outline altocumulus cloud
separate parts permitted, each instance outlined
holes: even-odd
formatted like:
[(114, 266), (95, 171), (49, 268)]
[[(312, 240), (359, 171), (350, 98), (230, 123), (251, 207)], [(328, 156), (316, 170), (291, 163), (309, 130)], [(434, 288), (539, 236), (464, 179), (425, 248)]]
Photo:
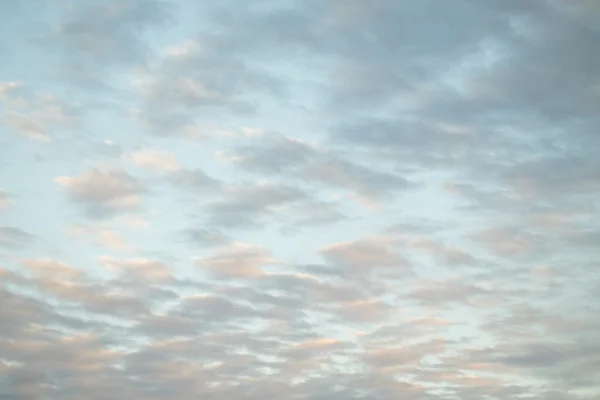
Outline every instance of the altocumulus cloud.
[(600, 171), (600, 3), (595, 1), (449, 0), (284, 0), (280, 1), (96, 0), (49, 2), (25, 0), (0, 4), (0, 114), (0, 398), (14, 400), (137, 399), (407, 399), (422, 400), (479, 399), (586, 400), (600, 397), (599, 221)]

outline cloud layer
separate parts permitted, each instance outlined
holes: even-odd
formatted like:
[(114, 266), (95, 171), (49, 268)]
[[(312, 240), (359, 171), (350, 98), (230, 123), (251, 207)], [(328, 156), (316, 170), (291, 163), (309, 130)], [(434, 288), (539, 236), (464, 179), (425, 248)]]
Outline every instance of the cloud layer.
[(0, 5), (0, 80), (0, 399), (30, 400), (127, 399), (407, 399), (421, 400), (482, 399), (586, 400), (600, 397), (599, 216), (600, 176), (600, 7), (593, 1), (542, 0), (538, 1), (259, 0), (254, 2), (165, 0), (46, 2), (28, 0)]

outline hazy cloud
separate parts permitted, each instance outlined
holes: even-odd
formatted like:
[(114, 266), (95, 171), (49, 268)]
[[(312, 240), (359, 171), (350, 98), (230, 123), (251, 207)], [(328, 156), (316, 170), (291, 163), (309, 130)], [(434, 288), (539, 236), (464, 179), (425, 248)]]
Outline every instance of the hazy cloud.
[(13, 400), (138, 399), (324, 400), (343, 399), (477, 400), (481, 399), (590, 400), (600, 397), (599, 221), (600, 167), (600, 8), (595, 1), (523, 0), (343, 0), (225, 1), (155, 0), (57, 1), (0, 2), (0, 275), (0, 398)]

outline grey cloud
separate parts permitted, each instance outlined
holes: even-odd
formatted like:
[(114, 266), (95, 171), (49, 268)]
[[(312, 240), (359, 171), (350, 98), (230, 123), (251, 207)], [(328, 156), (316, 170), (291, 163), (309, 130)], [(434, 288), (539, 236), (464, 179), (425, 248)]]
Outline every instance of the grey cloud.
[(221, 232), (217, 230), (188, 228), (182, 232), (182, 236), (184, 240), (194, 247), (204, 248), (207, 247), (219, 247), (227, 244), (231, 242), (232, 238)]
[(509, 190), (496, 188), (492, 189), (484, 188), (482, 184), (473, 182), (447, 182), (442, 187), (443, 190), (455, 199), (460, 202), (459, 208), (465, 213), (475, 213), (478, 215), (484, 215), (490, 218), (502, 218), (508, 210), (514, 213), (527, 213), (532, 212), (531, 207), (527, 204), (512, 197)]
[(287, 136), (276, 134), (266, 134), (266, 137), (256, 137), (245, 146), (241, 146), (225, 151), (222, 155), (225, 160), (230, 160), (244, 169), (265, 173), (281, 172), (285, 172), (309, 162), (319, 156), (318, 150), (309, 144)]
[(199, 169), (182, 169), (172, 172), (167, 178), (170, 183), (175, 186), (183, 189), (198, 192), (213, 192), (219, 189), (221, 183), (212, 178)]
[[(440, 9), (438, 4), (427, 2), (412, 4), (382, 1), (367, 5), (353, 2), (326, 1), (289, 5), (279, 8), (262, 8), (249, 6), (237, 9), (220, 7), (216, 20), (225, 27), (225, 37), (230, 48), (243, 53), (258, 54), (264, 57), (272, 57), (284, 51), (301, 62), (306, 60), (306, 54), (324, 58), (329, 62), (325, 77), (332, 83), (326, 88), (332, 90), (331, 102), (338, 107), (367, 110), (380, 106), (401, 93), (410, 93), (416, 82), (422, 82), (437, 76), (438, 68), (444, 70), (473, 51), (485, 37), (482, 33), (493, 34), (510, 31), (509, 21), (481, 4), (446, 4)], [(426, 17), (432, 25), (415, 22)], [(245, 35), (249, 31), (253, 32), (252, 36)]]
[(572, 246), (577, 247), (583, 250), (588, 249), (593, 252), (596, 248), (596, 246), (600, 241), (600, 230), (593, 228), (588, 228), (574, 231), (561, 237), (568, 242)]
[(518, 228), (508, 227), (499, 227), (495, 228), (490, 228), (476, 235), (476, 239), (480, 241), (490, 249), (495, 254), (502, 257), (516, 257), (530, 253), (537, 250), (537, 244), (533, 235), (528, 232)]
[(140, 205), (140, 200), (139, 196), (145, 191), (140, 182), (126, 172), (114, 170), (110, 171), (103, 171), (96, 169), (91, 169), (84, 172), (78, 176), (74, 177), (65, 176), (56, 178), (56, 182), (60, 185), (64, 187), (71, 200), (82, 205), (87, 215), (91, 217), (100, 218), (111, 216), (118, 212), (134, 210), (138, 209)]
[(407, 247), (428, 253), (438, 261), (452, 266), (467, 265), (472, 264), (476, 261), (474, 257), (462, 249), (445, 245), (434, 240), (424, 238), (408, 241)]
[(504, 364), (511, 365), (515, 365), (529, 368), (536, 367), (546, 367), (550, 368), (557, 365), (560, 362), (564, 362), (564, 360), (560, 353), (554, 347), (548, 346), (539, 346), (529, 349), (522, 353), (500, 357), (498, 361)]
[(198, 330), (197, 324), (193, 321), (184, 317), (173, 315), (150, 315), (139, 320), (135, 330), (141, 335), (148, 336), (154, 339), (157, 338), (162, 338), (167, 339), (175, 337), (190, 336), (194, 335)]
[(37, 239), (35, 236), (19, 228), (15, 227), (8, 226), (0, 227), (0, 246), (7, 249), (18, 249), (34, 243)]
[(313, 179), (335, 187), (339, 187), (350, 190), (365, 198), (373, 198), (377, 199), (388, 196), (397, 191), (413, 187), (413, 183), (402, 177), (390, 173), (378, 172), (364, 166), (340, 160), (341, 161), (331, 161), (319, 163), (307, 167), (306, 172), (306, 176)]
[[(58, 327), (63, 330), (65, 329), (82, 333), (93, 331), (98, 332), (108, 332), (110, 327), (100, 321), (91, 320), (73, 315), (66, 309), (60, 309), (42, 300), (26, 295), (20, 290), (10, 290), (6, 288), (0, 288), (0, 296), (3, 300), (3, 306), (0, 310), (3, 320), (8, 322), (0, 331), (0, 338), (6, 342), (17, 339), (35, 343), (56, 336), (61, 331), (52, 329)], [(12, 355), (18, 355), (18, 349), (8, 347), (4, 353), (10, 360)], [(47, 327), (47, 329), (37, 331), (29, 329), (32, 323)], [(22, 288), (26, 282), (22, 280), (12, 281)]]
[(420, 362), (426, 355), (442, 353), (445, 348), (445, 341), (433, 340), (427, 342), (394, 347), (375, 347), (366, 353), (365, 358), (367, 362), (377, 368), (396, 367), (406, 368)]
[(524, 198), (534, 200), (551, 197), (555, 205), (563, 205), (566, 201), (568, 206), (585, 206), (585, 202), (600, 189), (600, 166), (594, 154), (587, 154), (587, 151), (580, 146), (572, 146), (574, 147), (557, 156), (550, 156), (535, 160), (519, 163), (506, 172), (506, 178), (513, 190)]
[(222, 199), (209, 202), (206, 206), (208, 214), (208, 223), (225, 228), (246, 227), (255, 226), (260, 220), (277, 213), (281, 209), (308, 198), (307, 194), (298, 188), (289, 185), (270, 183), (256, 183), (254, 184), (243, 184), (226, 187)]
[(0, 83), (0, 100), (5, 108), (2, 114), (2, 121), (15, 133), (30, 139), (45, 142), (51, 141), (57, 133), (70, 130), (76, 126), (80, 112), (78, 107), (50, 93), (36, 92), (19, 82)]
[(114, 69), (135, 65), (146, 61), (149, 49), (143, 38), (144, 33), (150, 28), (162, 26), (170, 19), (170, 6), (168, 2), (160, 0), (128, 0), (124, 2), (111, 1), (100, 4), (93, 1), (85, 1), (62, 9), (56, 25), (36, 39), (37, 45), (50, 47), (60, 56), (56, 71), (58, 76), (67, 82), (74, 84), (84, 89), (106, 89), (110, 87), (109, 78)]
[(292, 205), (288, 213), (291, 216), (296, 217), (290, 222), (288, 226), (284, 226), (283, 231), (287, 231), (293, 233), (300, 231), (305, 228), (339, 223), (349, 220), (349, 217), (341, 212), (342, 205), (335, 202), (327, 202), (315, 200), (308, 200)]
[[(598, 55), (600, 8), (595, 2), (496, 0), (433, 1), (353, 0), (170, 2), (147, 0), (63, 2), (50, 6), (34, 0), (0, 6), (0, 32), (39, 33), (36, 50), (21, 73), (54, 88), (56, 66), (70, 85), (62, 92), (77, 100), (112, 94), (122, 140), (113, 145), (86, 136), (68, 150), (68, 141), (40, 144), (7, 135), (19, 157), (42, 145), (46, 161), (60, 153), (112, 162), (130, 143), (172, 141), (173, 147), (191, 156), (176, 136), (188, 138), (204, 123), (238, 131), (243, 123), (292, 135), (251, 132), (216, 137), (206, 147), (236, 168), (221, 171), (233, 180), (221, 183), (199, 170), (183, 168), (178, 162), (164, 164), (165, 198), (180, 189), (195, 203), (169, 203), (169, 208), (192, 204), (193, 224), (186, 209), (159, 210), (175, 220), (150, 217), (149, 229), (132, 231), (111, 216), (141, 209), (141, 198), (149, 187), (124, 171), (91, 170), (56, 180), (73, 204), (111, 231), (123, 229), (141, 248), (132, 258), (103, 257), (99, 271), (86, 245), (63, 257), (19, 254), (41, 239), (25, 231), (28, 199), (2, 211), (10, 226), (0, 227), (0, 247), (25, 258), (1, 257), (0, 297), (0, 397), (12, 400), (136, 399), (352, 399), (471, 400), (482, 399), (583, 400), (597, 397), (600, 378), (597, 262), (599, 166), (600, 59)], [(6, 130), (42, 140), (58, 137), (87, 113), (11, 84), (0, 84)], [(359, 221), (348, 197), (384, 205)], [(13, 55), (28, 42), (14, 33), (15, 44), (0, 39), (1, 55)], [(175, 232), (186, 247), (179, 249), (159, 243), (165, 231)], [(170, 15), (182, 15), (187, 22), (161, 32)], [(15, 194), (13, 171), (8, 169), (5, 189)], [(26, 22), (37, 11), (48, 25)], [(126, 114), (143, 124), (129, 131)], [(8, 63), (1, 69), (12, 75), (19, 66)], [(50, 219), (35, 233), (52, 231)], [(187, 36), (188, 41), (154, 52)], [(240, 177), (256, 177), (257, 182), (234, 181)], [(268, 246), (239, 244), (239, 238)], [(139, 255), (163, 253), (159, 260)], [(129, 80), (133, 87), (112, 88)], [(310, 265), (295, 265), (291, 255)], [(159, 166), (147, 157), (141, 164)], [(313, 144), (298, 138), (319, 138)], [(331, 201), (340, 192), (350, 196)], [(298, 236), (272, 237), (283, 232)]]
[[(305, 306), (304, 299), (299, 299), (290, 291), (281, 291), (275, 294), (261, 291), (258, 289), (269, 289), (274, 290), (273, 286), (264, 285), (259, 281), (255, 288), (243, 287), (234, 287), (225, 285), (214, 289), (214, 293), (229, 299), (234, 299), (244, 305), (251, 305), (257, 311), (262, 312), (264, 317), (276, 319), (280, 318), (285, 319), (290, 317), (296, 311), (301, 311)], [(272, 274), (262, 277), (261, 281), (271, 282)]]
[[(158, 67), (144, 71), (136, 85), (144, 100), (137, 117), (151, 133), (164, 136), (185, 135), (187, 127), (210, 120), (208, 114), (213, 115), (225, 112), (242, 115), (252, 113), (256, 108), (256, 102), (247, 94), (263, 91), (267, 94), (281, 92), (281, 83), (268, 72), (257, 66), (250, 66), (224, 43), (223, 36), (209, 33), (168, 48)], [(197, 112), (202, 112), (206, 115), (201, 119), (196, 118)]]
[(206, 329), (210, 326), (223, 324), (255, 318), (261, 315), (257, 310), (252, 307), (235, 302), (222, 297), (212, 296), (196, 296), (183, 299), (179, 307), (172, 311), (172, 315), (181, 316), (188, 320), (197, 321), (199, 325)]
[[(409, 398), (439, 398), (423, 388), (392, 378), (398, 371), (415, 377), (422, 383), (428, 385), (443, 380), (457, 385), (455, 394), (469, 396), (530, 393), (531, 387), (517, 386), (508, 389), (492, 378), (477, 383), (450, 371), (463, 368), (477, 371), (478, 365), (506, 365), (517, 370), (533, 368), (544, 377), (543, 370), (559, 368), (558, 354), (581, 371), (594, 365), (595, 348), (592, 343), (552, 347), (542, 344), (520, 347), (499, 345), (495, 350), (461, 348), (460, 354), (468, 356), (468, 362), (442, 356), (447, 348), (453, 354), (457, 344), (433, 338), (427, 340), (427, 332), (437, 336), (448, 322), (433, 320), (406, 320), (398, 329), (376, 330), (374, 335), (361, 335), (357, 342), (347, 343), (317, 335), (301, 337), (297, 330), (289, 335), (276, 324), (273, 329), (249, 330), (243, 328), (244, 321), (296, 320), (298, 307), (315, 309), (314, 303), (330, 305), (341, 300), (348, 313), (361, 302), (347, 301), (357, 295), (349, 291), (338, 298), (332, 286), (309, 277), (289, 275), (266, 275), (259, 278), (259, 289), (278, 289), (285, 293), (316, 293), (302, 301), (282, 304), (289, 309), (283, 314), (270, 312), (280, 299), (243, 286), (234, 287), (228, 282), (212, 287), (214, 294), (182, 298), (165, 314), (125, 314), (137, 322), (133, 325), (110, 331), (110, 337), (76, 336), (57, 338), (50, 341), (23, 341), (23, 333), (27, 328), (23, 315), (41, 323), (68, 323), (56, 319), (51, 306), (12, 294), (11, 307), (0, 313), (17, 318), (4, 333), (21, 339), (11, 342), (12, 351), (4, 352), (12, 360), (23, 363), (23, 367), (9, 366), (10, 385), (7, 392), (14, 398), (25, 398), (31, 393), (48, 393), (49, 388), (41, 382), (53, 382), (67, 399), (89, 388), (103, 388), (108, 397), (122, 392), (137, 398), (158, 398), (175, 395), (185, 399), (201, 394), (213, 396), (227, 395), (241, 399), (282, 391), (300, 399), (313, 392), (316, 398), (328, 399), (345, 392), (351, 398), (361, 398), (360, 393), (369, 393), (376, 398), (393, 398), (393, 394), (401, 393)], [(357, 315), (339, 314), (343, 323), (358, 326), (379, 322), (376, 302), (368, 302)], [(563, 374), (563, 383), (579, 387), (594, 384), (593, 373), (579, 377)], [(447, 364), (429, 364), (423, 360), (432, 355), (438, 355)], [(340, 372), (357, 365), (369, 366), (370, 372)], [(145, 338), (143, 343), (125, 338)], [(594, 333), (593, 325), (589, 326), (584, 332)], [(325, 383), (336, 382), (335, 391)], [(398, 343), (399, 338), (406, 339), (405, 346)], [(219, 382), (215, 387), (203, 382)], [(123, 307), (115, 302), (113, 310)], [(129, 352), (121, 350), (126, 342)], [(0, 349), (7, 344), (0, 340)], [(41, 373), (52, 369), (51, 375)], [(35, 334), (46, 335), (47, 330)]]
[[(333, 82), (333, 89), (339, 91), (335, 99), (336, 104), (355, 104), (376, 106), (393, 96), (396, 91), (412, 87), (409, 82), (426, 78), (428, 72), (452, 63), (468, 52), (480, 42), (482, 31), (508, 29), (508, 23), (499, 19), (496, 15), (478, 4), (462, 5), (448, 4), (439, 9), (439, 5), (430, 2), (410, 4), (381, 1), (366, 6), (357, 2), (347, 2), (327, 1), (289, 5), (279, 8), (263, 8), (248, 6), (237, 9), (220, 7), (216, 18), (226, 29), (225, 34), (229, 47), (244, 53), (256, 52), (264, 57), (271, 57), (284, 51), (302, 60), (303, 55), (310, 54), (336, 60), (327, 72), (327, 78)], [(416, 23), (421, 18), (435, 19), (431, 25)], [(252, 37), (244, 34), (249, 31), (253, 32)], [(413, 46), (417, 41), (422, 47)], [(447, 40), (438, 40), (442, 35)], [(471, 23), (464, 23), (465, 17)]]
[(481, 354), (474, 354), (476, 359), (506, 366), (510, 368), (528, 368), (534, 376), (547, 376), (547, 374), (557, 374), (557, 384), (573, 388), (578, 387), (585, 388), (592, 387), (599, 377), (594, 368), (600, 361), (598, 357), (598, 343), (584, 341), (576, 343), (554, 342), (547, 341), (539, 343), (523, 343), (519, 345), (505, 345)]
[(149, 309), (148, 302), (129, 294), (120, 291), (116, 292), (111, 290), (110, 286), (93, 283), (85, 283), (80, 285), (74, 286), (69, 283), (56, 282), (43, 282), (40, 286), (48, 293), (54, 296), (60, 300), (78, 304), (88, 312), (109, 315), (117, 315), (125, 318), (148, 313)]
[[(582, 319), (582, 314), (574, 314), (567, 311), (528, 303), (509, 309), (506, 315), (489, 315), (490, 323), (485, 327), (492, 332), (498, 343), (495, 347), (470, 351), (467, 356), (472, 363), (486, 364), (493, 368), (515, 374), (522, 368), (529, 370), (532, 375), (538, 377), (554, 376), (557, 389), (584, 387), (599, 379), (594, 366), (598, 364), (598, 346), (594, 334), (599, 320), (587, 311), (582, 312), (588, 316)], [(537, 331), (536, 336), (532, 336), (532, 330)]]
[(2, 286), (0, 293), (2, 297), (2, 319), (7, 322), (1, 326), (0, 336), (15, 338), (26, 328), (28, 322), (23, 319), (23, 315), (28, 315), (30, 320), (41, 321), (51, 317), (51, 309), (45, 305), (33, 299), (17, 295)]
[[(494, 2), (453, 4), (451, 11), (442, 13), (446, 28), (452, 16), (470, 22), (453, 29), (452, 38), (458, 38), (475, 26), (478, 33), (466, 41), (441, 40), (435, 43), (448, 45), (442, 52), (432, 51), (435, 58), (439, 55), (456, 66), (457, 76), (446, 77), (439, 73), (447, 69), (434, 62), (416, 70), (426, 78), (436, 81), (436, 89), (408, 88), (381, 73), (388, 66), (405, 65), (400, 40), (389, 53), (375, 60), (390, 60), (386, 65), (372, 65), (370, 58), (359, 57), (357, 69), (373, 73), (365, 77), (366, 87), (371, 89), (391, 107), (401, 108), (401, 102), (378, 95), (382, 88), (376, 84), (381, 80), (390, 94), (410, 93), (416, 100), (395, 119), (384, 117), (360, 117), (360, 107), (367, 103), (361, 96), (350, 97), (358, 117), (345, 119), (333, 132), (334, 139), (360, 145), (394, 160), (404, 167), (416, 169), (440, 168), (454, 170), (479, 184), (484, 181), (509, 188), (518, 183), (518, 190), (530, 200), (545, 198), (555, 204), (585, 205), (585, 200), (572, 203), (583, 195), (596, 191), (592, 176), (597, 167), (595, 137), (588, 132), (599, 125), (591, 110), (600, 99), (594, 91), (598, 84), (597, 74), (591, 72), (599, 58), (590, 55), (598, 32), (588, 24), (598, 18), (597, 11), (583, 12), (585, 6), (558, 1), (533, 3), (507, 2), (508, 6), (499, 6)], [(386, 18), (372, 19), (372, 48), (386, 43), (384, 33), (399, 29), (385, 23)], [(431, 4), (421, 3), (410, 7), (408, 13), (430, 10)], [(533, 148), (543, 152), (537, 157), (527, 159)], [(419, 47), (417, 54), (410, 60), (419, 60), (418, 52), (427, 53), (427, 46)], [(401, 29), (411, 32), (417, 24), (409, 24)], [(382, 10), (393, 10), (394, 6), (383, 2)], [(459, 60), (470, 54), (472, 65)], [(560, 89), (547, 82), (564, 82)], [(463, 48), (466, 53), (456, 52), (455, 44)], [(449, 86), (448, 78), (456, 79), (454, 86)], [(476, 20), (467, 15), (478, 15)], [(449, 57), (445, 50), (453, 52)]]
[(445, 226), (434, 221), (434, 220), (422, 218), (413, 218), (409, 216), (403, 216), (404, 222), (395, 223), (386, 228), (383, 233), (386, 235), (390, 235), (395, 236), (408, 234), (415, 235), (435, 234), (445, 228)]
[(346, 159), (335, 152), (323, 150), (309, 143), (305, 143), (297, 139), (277, 134), (266, 134), (262, 137), (255, 138), (249, 145), (230, 149), (222, 154), (223, 158), (247, 170), (263, 173), (281, 173), (285, 176), (305, 181), (323, 184), (330, 187), (349, 191), (353, 194), (370, 199), (388, 198), (394, 193), (414, 187), (414, 183), (400, 175), (375, 169)]
[(26, 137), (33, 139), (45, 141), (50, 140), (48, 135), (46, 126), (41, 122), (29, 116), (14, 112), (4, 113), (3, 121), (14, 130)]
[[(153, 301), (165, 300), (149, 290), (145, 291), (153, 296), (144, 300), (144, 291), (139, 289), (147, 284), (145, 280), (111, 281), (94, 280), (82, 270), (65, 263), (49, 259), (26, 259), (21, 262), (31, 273), (26, 275), (4, 271), (3, 283), (14, 285), (16, 292), (3, 288), (8, 295), (17, 301), (29, 304), (28, 309), (23, 311), (21, 318), (28, 314), (40, 320), (38, 323), (50, 326), (54, 323), (69, 329), (81, 330), (87, 327), (103, 326), (96, 319), (99, 315), (126, 318), (135, 318), (147, 314)], [(33, 312), (29, 309), (34, 306), (39, 311)]]
[(238, 243), (233, 243), (227, 247), (221, 248), (216, 250), (214, 255), (196, 260), (197, 265), (206, 269), (217, 277), (232, 278), (248, 278), (259, 277), (265, 273), (262, 267), (280, 263), (271, 256), (270, 251), (260, 246)]
[[(444, 121), (415, 120), (409, 116), (404, 118), (367, 118), (345, 121), (335, 128), (332, 133), (333, 139), (357, 145), (395, 162), (401, 168), (415, 172), (425, 168), (447, 169), (451, 167), (467, 167), (476, 163), (487, 167), (506, 154), (506, 149), (500, 146), (503, 142), (501, 137), (488, 135), (478, 129), (471, 132), (472, 128), (468, 126), (462, 129), (459, 122), (457, 127), (444, 127)], [(466, 133), (460, 130), (466, 128)]]
[(117, 259), (110, 257), (102, 257), (101, 260), (110, 268), (115, 269), (120, 272), (120, 279), (128, 278), (138, 281), (142, 279), (149, 283), (163, 283), (172, 281), (174, 278), (170, 266), (167, 264), (158, 260), (152, 259), (137, 258), (131, 259)]
[(333, 304), (341, 302), (357, 301), (364, 298), (364, 294), (361, 289), (347, 283), (339, 283), (318, 279), (316, 276), (303, 274), (271, 274), (262, 278), (257, 284), (262, 288), (271, 289), (284, 292), (287, 298), (292, 296), (302, 302)]
[(77, 281), (82, 279), (83, 275), (82, 271), (74, 268), (65, 263), (49, 259), (28, 259), (23, 261), (24, 265), (33, 272), (33, 274), (41, 278), (55, 280), (65, 280), (69, 281), (73, 280)]
[(149, 169), (163, 173), (162, 177), (173, 187), (199, 194), (204, 192), (208, 194), (219, 193), (222, 183), (208, 175), (201, 168), (186, 168), (181, 165), (179, 160), (172, 153), (159, 149), (143, 148), (131, 153), (129, 157), (134, 164), (140, 167)]
[(472, 284), (463, 282), (457, 279), (447, 279), (449, 280), (431, 281), (426, 281), (415, 287), (411, 295), (416, 299), (424, 303), (437, 304), (451, 304), (455, 302), (464, 302), (468, 303), (471, 298), (478, 295), (485, 294), (485, 290)]
[(367, 299), (341, 303), (327, 307), (333, 314), (338, 316), (339, 320), (344, 323), (365, 324), (373, 324), (380, 323), (390, 317), (394, 307), (388, 303), (375, 299)]
[(363, 269), (367, 270), (385, 267), (389, 268), (406, 269), (407, 263), (395, 249), (392, 242), (383, 238), (376, 238), (366, 238), (351, 242), (332, 244), (321, 249), (321, 252), (325, 258), (335, 264), (355, 269)]
[(413, 320), (393, 325), (384, 325), (369, 333), (369, 337), (372, 343), (380, 345), (393, 344), (397, 343), (400, 340), (407, 340), (414, 337), (424, 337), (426, 334), (426, 329), (423, 327), (427, 325), (427, 320), (423, 323), (420, 321), (411, 321)]

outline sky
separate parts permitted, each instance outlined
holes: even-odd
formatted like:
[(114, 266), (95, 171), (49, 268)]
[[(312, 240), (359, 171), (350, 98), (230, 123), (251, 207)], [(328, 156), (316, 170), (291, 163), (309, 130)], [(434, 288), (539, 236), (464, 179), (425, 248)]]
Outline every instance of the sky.
[(159, 400), (166, 399), (397, 400), (583, 400), (600, 398), (600, 2), (593, 0), (218, 0), (19, 0), (0, 3), (0, 400)]

